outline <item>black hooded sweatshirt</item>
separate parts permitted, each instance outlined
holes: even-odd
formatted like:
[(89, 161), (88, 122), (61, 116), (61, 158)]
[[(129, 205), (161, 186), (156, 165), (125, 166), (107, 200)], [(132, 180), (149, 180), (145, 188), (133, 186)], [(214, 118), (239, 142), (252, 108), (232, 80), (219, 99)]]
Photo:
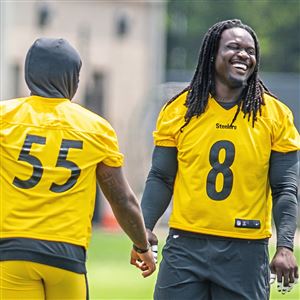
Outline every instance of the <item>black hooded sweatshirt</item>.
[(75, 49), (64, 39), (59, 39), (41, 38), (36, 40), (29, 50), (26, 57), (25, 64), (25, 78), (27, 85), (31, 92), (31, 95), (35, 95), (48, 98), (66, 98), (71, 100), (77, 91), (79, 79), (79, 75), (82, 63), (79, 55)]

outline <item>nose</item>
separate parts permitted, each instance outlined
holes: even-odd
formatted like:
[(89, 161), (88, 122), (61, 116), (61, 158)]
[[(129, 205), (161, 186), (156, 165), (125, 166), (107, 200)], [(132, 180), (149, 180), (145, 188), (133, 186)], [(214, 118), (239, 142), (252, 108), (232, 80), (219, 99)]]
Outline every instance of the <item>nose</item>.
[(242, 57), (244, 59), (246, 59), (250, 57), (250, 56), (246, 50), (245, 49), (241, 49), (242, 50), (238, 51), (237, 55), (240, 57)]

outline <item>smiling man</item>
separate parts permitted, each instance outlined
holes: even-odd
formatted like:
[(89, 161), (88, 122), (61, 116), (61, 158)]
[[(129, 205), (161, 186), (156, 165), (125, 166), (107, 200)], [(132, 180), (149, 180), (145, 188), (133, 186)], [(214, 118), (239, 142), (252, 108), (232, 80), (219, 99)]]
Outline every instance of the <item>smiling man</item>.
[[(223, 32), (222, 34), (216, 59), (215, 70), (216, 74), (215, 78), (217, 91), (217, 94), (224, 94), (224, 97), (228, 97), (227, 92), (228, 88), (233, 89), (236, 93), (235, 99), (240, 93), (240, 88), (244, 88), (247, 84), (247, 81), (249, 77), (253, 72), (256, 65), (256, 54), (254, 41), (250, 33), (241, 28), (233, 28)], [(233, 100), (231, 96), (228, 100), (229, 101)]]
[[(169, 222), (170, 230), (164, 250), (154, 294), (154, 299), (251, 300), (269, 300), (269, 289), (270, 269), (278, 281), (278, 290), (283, 293), (291, 290), (298, 277), (298, 269), (293, 250), (293, 243), (297, 218), (297, 180), (299, 180), (297, 152), (300, 148), (300, 136), (294, 125), (291, 111), (272, 94), (259, 78), (258, 73), (260, 57), (258, 40), (254, 31), (239, 20), (228, 20), (213, 25), (204, 37), (195, 74), (189, 86), (169, 101), (161, 110), (154, 135), (155, 146), (150, 170), (142, 200), (142, 208), (150, 244), (157, 244), (157, 238), (152, 231), (157, 221), (162, 215), (173, 197), (173, 206)], [(271, 225), (272, 205), (277, 234), (277, 251), (269, 267), (268, 243), (272, 230)]]

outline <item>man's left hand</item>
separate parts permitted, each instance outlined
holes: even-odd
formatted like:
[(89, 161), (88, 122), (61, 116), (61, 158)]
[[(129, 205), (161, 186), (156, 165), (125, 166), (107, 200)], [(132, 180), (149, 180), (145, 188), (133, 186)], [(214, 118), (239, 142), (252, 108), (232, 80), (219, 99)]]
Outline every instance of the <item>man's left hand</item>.
[(271, 275), (271, 283), (275, 282), (275, 276), (277, 279), (277, 287), (278, 291), (284, 294), (291, 291), (293, 287), (298, 281), (299, 276), (297, 263), (294, 254), (290, 249), (283, 247), (278, 247), (276, 252), (272, 260), (270, 265)]

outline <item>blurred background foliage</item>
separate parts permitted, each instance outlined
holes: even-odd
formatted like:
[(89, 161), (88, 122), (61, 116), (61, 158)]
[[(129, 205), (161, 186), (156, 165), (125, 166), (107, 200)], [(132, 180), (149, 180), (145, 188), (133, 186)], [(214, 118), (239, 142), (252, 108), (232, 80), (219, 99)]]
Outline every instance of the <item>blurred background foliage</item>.
[(261, 66), (264, 72), (292, 72), (299, 73), (300, 67), (299, 53), (300, 49), (300, 0), (294, 0), (225, 0), (221, 1), (215, 0), (182, 0), (169, 0), (167, 6), (167, 60), (166, 62), (168, 71), (174, 69), (179, 70), (194, 69), (197, 61), (202, 39), (208, 28), (217, 22), (223, 20), (237, 18), (254, 29), (260, 42), (262, 55)]

